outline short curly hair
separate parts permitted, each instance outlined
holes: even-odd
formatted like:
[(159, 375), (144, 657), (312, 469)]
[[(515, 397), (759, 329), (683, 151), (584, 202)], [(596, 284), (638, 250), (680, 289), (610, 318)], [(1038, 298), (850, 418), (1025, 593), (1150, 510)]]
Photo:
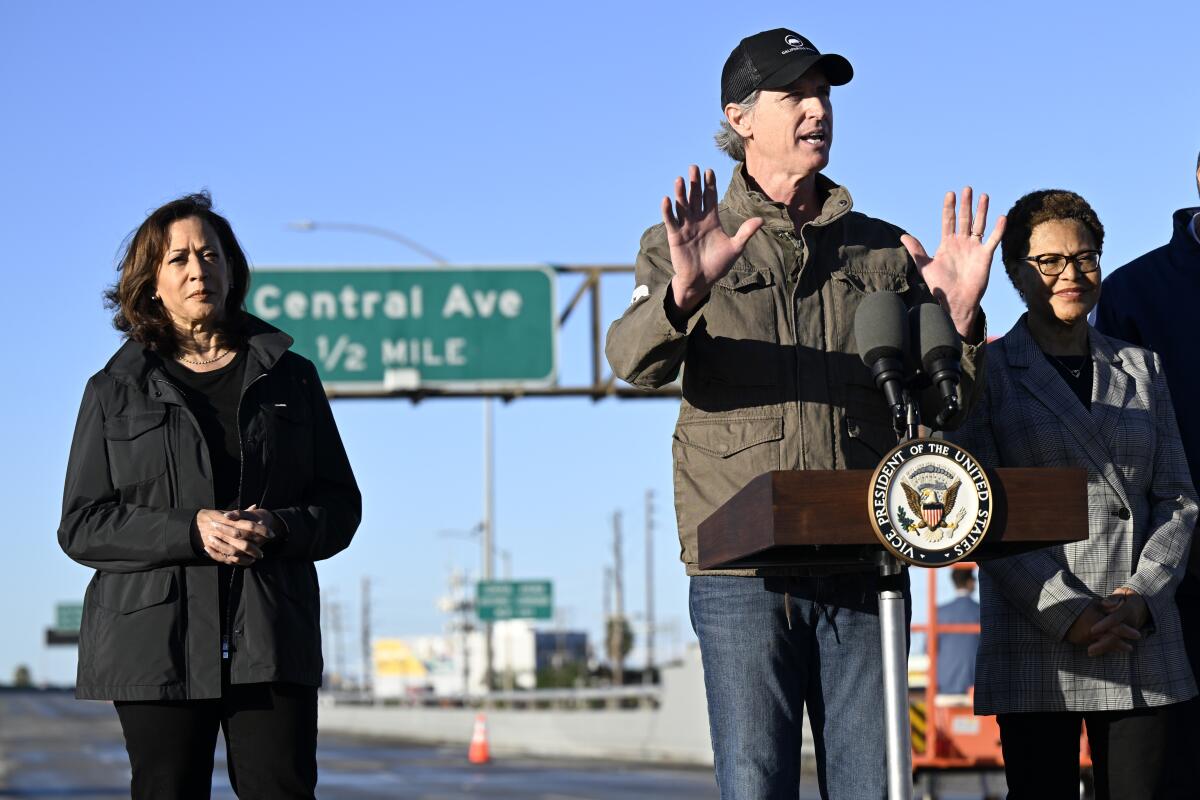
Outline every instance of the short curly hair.
[(1019, 260), (1028, 254), (1029, 241), (1035, 227), (1043, 223), (1056, 220), (1075, 220), (1084, 226), (1090, 233), (1098, 250), (1103, 248), (1104, 228), (1094, 210), (1083, 197), (1071, 191), (1058, 189), (1045, 189), (1029, 193), (1019, 198), (1006, 215), (1006, 227), (1001, 242), (1002, 259), (1008, 276), (1019, 293), (1018, 272), (1023, 262)]

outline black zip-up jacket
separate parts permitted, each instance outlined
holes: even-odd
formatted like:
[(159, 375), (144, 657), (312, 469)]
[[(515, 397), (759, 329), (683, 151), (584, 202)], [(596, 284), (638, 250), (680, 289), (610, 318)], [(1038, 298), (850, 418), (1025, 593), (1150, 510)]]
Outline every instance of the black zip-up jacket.
[[(97, 570), (86, 590), (80, 640), (76, 697), (108, 700), (177, 700), (218, 698), (221, 694), (221, 624), (218, 599), (218, 565), (192, 548), (191, 526), (198, 509), (214, 507), (210, 457), (199, 427), (155, 353), (128, 341), (86, 386), (70, 452), (58, 541), (70, 558)], [(273, 512), (287, 530), (265, 546), (263, 558), (244, 570), (244, 584), (230, 615), (232, 646), (229, 665), (231, 683), (284, 682), (319, 686), (322, 673), (318, 584), (314, 561), (331, 557), (349, 544), (361, 518), (361, 497), (316, 370), (310, 361), (289, 351), (292, 337), (251, 317), (245, 377), (238, 412), (241, 459), (239, 508), (255, 504)]]

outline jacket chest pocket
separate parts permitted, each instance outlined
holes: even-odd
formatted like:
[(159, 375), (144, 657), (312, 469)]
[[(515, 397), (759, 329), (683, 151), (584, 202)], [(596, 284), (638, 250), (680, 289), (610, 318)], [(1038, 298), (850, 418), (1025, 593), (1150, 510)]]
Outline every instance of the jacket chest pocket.
[(261, 404), (263, 428), (263, 457), (270, 483), (274, 486), (285, 484), (289, 486), (305, 486), (313, 472), (313, 422), (311, 410), (304, 402), (293, 400), (285, 403), (266, 402)]
[(779, 343), (773, 274), (765, 270), (733, 270), (714, 286), (703, 310), (702, 320), (688, 340), (687, 368), (704, 380), (736, 386), (777, 385), (782, 362)]
[(832, 273), (827, 286), (830, 348), (844, 354), (835, 364), (835, 374), (841, 384), (861, 384), (873, 387), (869, 371), (858, 357), (858, 347), (854, 334), (854, 320), (860, 303), (867, 294), (883, 291), (904, 295), (910, 289), (907, 277), (903, 274), (884, 272), (856, 272), (849, 270), (840, 270)]
[(165, 473), (167, 468), (165, 427), (166, 409), (110, 417), (104, 420), (103, 433), (106, 443), (111, 481), (115, 487), (133, 486), (156, 478)]
[(771, 341), (776, 341), (775, 309), (771, 289), (775, 284), (774, 278), (769, 270), (733, 269), (714, 285), (708, 304), (704, 311), (704, 317), (711, 334)]
[(849, 270), (838, 270), (831, 273), (829, 306), (835, 329), (834, 334), (838, 342), (847, 342), (851, 352), (856, 352), (853, 334), (854, 318), (860, 302), (868, 294), (883, 291), (904, 295), (910, 288), (907, 278), (904, 274), (885, 272), (857, 272)]

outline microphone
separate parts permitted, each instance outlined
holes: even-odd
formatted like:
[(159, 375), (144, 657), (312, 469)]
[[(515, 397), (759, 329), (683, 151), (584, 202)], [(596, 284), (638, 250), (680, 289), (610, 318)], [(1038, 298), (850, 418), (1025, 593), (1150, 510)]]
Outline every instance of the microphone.
[(879, 291), (866, 295), (859, 304), (854, 319), (854, 332), (859, 354), (865, 365), (870, 368), (877, 388), (882, 390), (892, 413), (894, 428), (900, 432), (906, 426), (907, 408), (903, 393), (905, 374), (904, 363), (908, 345), (907, 309), (902, 299), (896, 293)]
[(961, 378), (961, 368), (960, 364), (962, 351), (961, 338), (944, 309), (936, 303), (925, 303), (913, 307), (910, 312), (914, 341), (914, 353), (919, 355), (923, 372), (937, 389), (941, 399), (941, 408), (935, 419), (936, 427), (943, 428), (960, 409), (958, 397), (958, 388)]

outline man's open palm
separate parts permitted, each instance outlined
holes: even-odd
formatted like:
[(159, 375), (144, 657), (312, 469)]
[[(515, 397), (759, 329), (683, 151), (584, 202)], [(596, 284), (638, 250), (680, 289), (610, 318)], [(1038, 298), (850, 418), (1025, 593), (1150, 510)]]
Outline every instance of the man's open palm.
[(674, 208), (669, 197), (663, 197), (662, 212), (675, 276), (672, 281), (675, 303), (683, 312), (690, 312), (706, 297), (712, 286), (726, 274), (743, 251), (750, 237), (762, 227), (762, 218), (753, 218), (745, 221), (733, 237), (728, 236), (722, 227), (717, 210), (718, 202), (714, 171), (705, 170), (703, 190), (700, 183), (700, 171), (697, 165), (690, 165), (688, 186), (681, 177), (676, 178)]

